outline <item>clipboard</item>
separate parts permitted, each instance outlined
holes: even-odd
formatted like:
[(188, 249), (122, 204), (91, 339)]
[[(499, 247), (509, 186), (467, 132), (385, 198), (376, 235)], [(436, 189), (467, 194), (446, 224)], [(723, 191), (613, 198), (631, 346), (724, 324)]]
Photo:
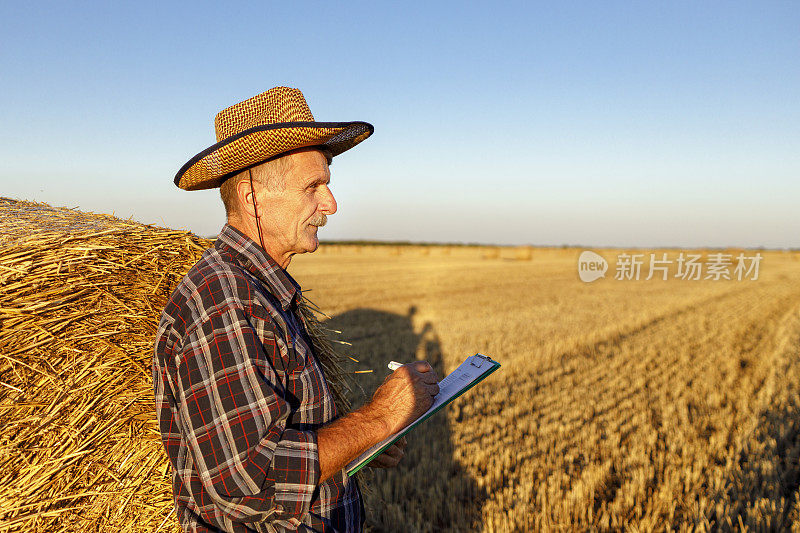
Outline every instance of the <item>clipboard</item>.
[(451, 373), (439, 382), (440, 391), (434, 399), (433, 405), (422, 415), (403, 429), (370, 448), (358, 457), (349, 463), (345, 469), (348, 476), (352, 476), (379, 455), (401, 437), (407, 434), (415, 427), (479, 383), (502, 365), (485, 355), (479, 353), (469, 357)]

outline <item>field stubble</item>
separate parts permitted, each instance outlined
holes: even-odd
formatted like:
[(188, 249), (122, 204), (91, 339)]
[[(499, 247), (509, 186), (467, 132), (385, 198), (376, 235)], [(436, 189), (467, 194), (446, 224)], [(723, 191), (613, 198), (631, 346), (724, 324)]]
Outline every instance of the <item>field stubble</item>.
[[(442, 376), (476, 351), (491, 355), (504, 365), (496, 374), (410, 434), (408, 455), (398, 470), (374, 472), (367, 525), (374, 531), (687, 530), (732, 529), (800, 531), (800, 359), (800, 263), (798, 253), (765, 252), (759, 281), (579, 281), (575, 270), (579, 250), (448, 247), (323, 246), (317, 254), (295, 257), (290, 270), (331, 318), (325, 323), (352, 343), (353, 369), (374, 371), (355, 375), (368, 395), (384, 377), (387, 360), (428, 359)], [(209, 243), (191, 235), (49, 206), (0, 199), (0, 421), (0, 531), (175, 531), (167, 462), (155, 424), (149, 366), (158, 315), (171, 289)]]
[(752, 530), (799, 529), (800, 408), (800, 266), (792, 253), (766, 253), (760, 279), (740, 281), (619, 281), (609, 278), (585, 285), (576, 278), (577, 250), (537, 249), (532, 260), (482, 256), (465, 248), (429, 254), (337, 251), (296, 258), (291, 270), (315, 301), (334, 318), (330, 322), (352, 346), (353, 355), (374, 373), (358, 375), (368, 395), (386, 374), (385, 360), (427, 358), (444, 374), (475, 351), (491, 355), (504, 365), (498, 373), (413, 434), (405, 463), (397, 472), (376, 472), (369, 524), (376, 530), (389, 530), (401, 519), (417, 531), (460, 530), (510, 531), (596, 529), (678, 530), (745, 529)]

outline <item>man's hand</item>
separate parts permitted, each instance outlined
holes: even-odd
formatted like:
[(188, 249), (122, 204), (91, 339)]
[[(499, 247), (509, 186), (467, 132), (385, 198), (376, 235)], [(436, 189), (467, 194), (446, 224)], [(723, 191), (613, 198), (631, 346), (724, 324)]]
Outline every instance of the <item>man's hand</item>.
[(407, 441), (405, 437), (400, 437), (393, 445), (388, 448), (379, 456), (372, 460), (369, 464), (370, 467), (381, 468), (393, 468), (398, 464), (405, 454), (405, 449), (407, 445)]
[(386, 424), (390, 435), (401, 430), (427, 411), (433, 403), (433, 397), (439, 392), (438, 379), (430, 364), (425, 361), (418, 361), (401, 366), (386, 378), (383, 383), (376, 391), (369, 405), (371, 409), (378, 411)]
[[(353, 459), (371, 446), (380, 442), (404, 428), (428, 410), (433, 402), (433, 398), (439, 391), (437, 376), (428, 362), (419, 361), (402, 366), (393, 372), (376, 391), (371, 401), (359, 409), (349, 413), (317, 431), (321, 483), (343, 468)], [(404, 453), (400, 447), (392, 446), (372, 462), (371, 466), (379, 466), (377, 463), (395, 466)]]

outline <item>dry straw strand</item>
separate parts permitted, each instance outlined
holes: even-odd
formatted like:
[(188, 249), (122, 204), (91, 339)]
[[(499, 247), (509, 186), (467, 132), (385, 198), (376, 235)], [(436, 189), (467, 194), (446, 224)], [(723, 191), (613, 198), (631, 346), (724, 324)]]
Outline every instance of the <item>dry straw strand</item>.
[(156, 429), (151, 378), (152, 345), (160, 311), (171, 289), (211, 242), (192, 235), (97, 214), (2, 198), (0, 202), (0, 282), (0, 384), (0, 419), (4, 428), (0, 443), (0, 532), (62, 530), (125, 531), (151, 531), (167, 525), (173, 503), (166, 467), (167, 460)]

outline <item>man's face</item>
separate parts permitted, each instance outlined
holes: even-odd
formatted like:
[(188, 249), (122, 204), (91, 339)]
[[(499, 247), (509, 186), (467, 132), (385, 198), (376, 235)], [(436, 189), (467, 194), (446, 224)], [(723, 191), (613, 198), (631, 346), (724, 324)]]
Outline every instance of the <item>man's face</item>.
[(272, 258), (281, 265), (294, 254), (315, 251), (319, 244), (317, 233), (318, 227), (325, 224), (326, 216), (336, 212), (337, 205), (329, 187), (330, 173), (325, 156), (317, 150), (306, 150), (292, 153), (286, 156), (291, 160), (285, 176), (285, 187), (278, 191), (272, 191), (263, 186), (256, 185), (258, 210), (265, 247)]

